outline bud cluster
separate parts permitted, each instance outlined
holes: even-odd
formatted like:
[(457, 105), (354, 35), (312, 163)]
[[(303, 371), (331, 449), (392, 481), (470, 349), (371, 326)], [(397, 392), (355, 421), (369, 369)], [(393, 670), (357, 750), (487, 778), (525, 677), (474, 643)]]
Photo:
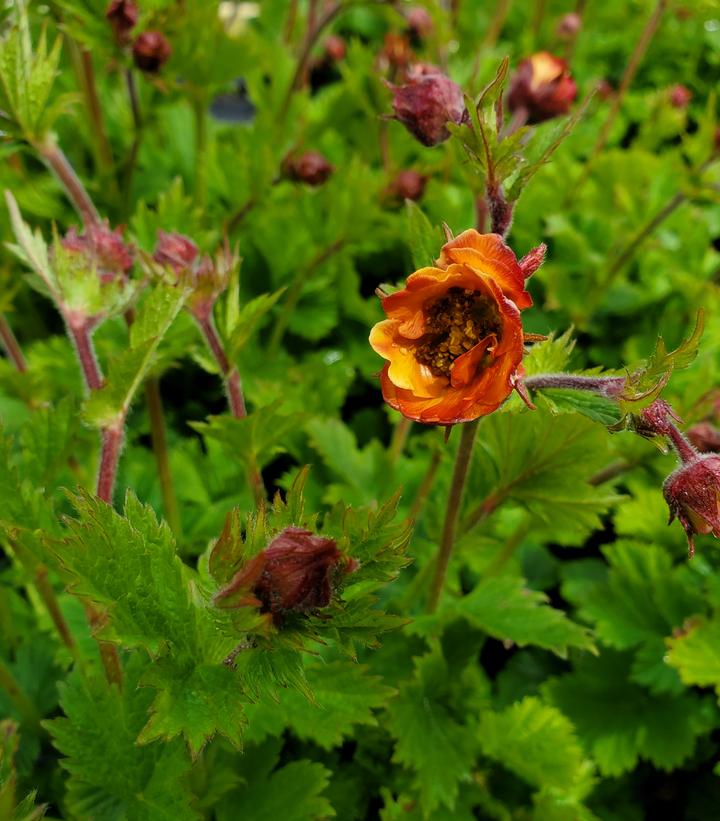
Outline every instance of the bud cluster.
[(132, 31), (137, 23), (139, 15), (139, 6), (132, 0), (111, 0), (105, 15), (113, 31), (115, 39), (119, 46), (126, 47), (132, 43), (132, 52), (133, 60), (137, 68), (147, 73), (157, 73), (170, 57), (172, 52), (170, 44), (162, 32), (149, 30), (141, 33), (132, 41)]

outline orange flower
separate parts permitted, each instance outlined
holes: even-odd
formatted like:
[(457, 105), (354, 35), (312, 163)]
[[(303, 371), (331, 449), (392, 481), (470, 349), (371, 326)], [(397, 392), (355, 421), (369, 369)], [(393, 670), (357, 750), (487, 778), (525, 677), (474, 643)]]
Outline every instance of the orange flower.
[(525, 288), (525, 279), (540, 266), (544, 253), (544, 246), (534, 249), (520, 262), (498, 234), (481, 234), (469, 229), (444, 245), (435, 267), (422, 268), (409, 277), (405, 288), (381, 299), (387, 319), (375, 325), (370, 335), (370, 345), (388, 362), (380, 375), (384, 401), (408, 418), (424, 423), (448, 425), (472, 420), (495, 411), (510, 394), (523, 354), (524, 341), (520, 311), (533, 303)]

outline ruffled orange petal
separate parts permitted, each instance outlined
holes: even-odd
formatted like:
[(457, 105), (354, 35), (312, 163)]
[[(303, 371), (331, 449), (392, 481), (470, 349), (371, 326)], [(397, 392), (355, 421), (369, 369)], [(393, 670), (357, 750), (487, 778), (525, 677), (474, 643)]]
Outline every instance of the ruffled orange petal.
[(370, 335), (370, 344), (378, 354), (389, 361), (387, 368), (389, 379), (398, 387), (412, 392), (422, 398), (429, 398), (441, 395), (448, 386), (447, 378), (435, 376), (426, 365), (420, 364), (415, 358), (411, 340), (405, 338), (398, 332), (402, 325), (396, 320), (384, 320), (374, 326)]
[(455, 388), (459, 388), (467, 386), (475, 377), (480, 363), (485, 356), (489, 348), (497, 344), (497, 338), (495, 334), (490, 334), (468, 351), (457, 358), (452, 364), (450, 369), (451, 375), (451, 385)]
[(448, 266), (454, 263), (467, 265), (491, 278), (499, 284), (503, 292), (515, 302), (521, 310), (532, 305), (532, 298), (525, 290), (525, 277), (514, 253), (498, 234), (479, 234), (476, 230), (469, 229), (444, 245), (438, 260), (439, 265)]

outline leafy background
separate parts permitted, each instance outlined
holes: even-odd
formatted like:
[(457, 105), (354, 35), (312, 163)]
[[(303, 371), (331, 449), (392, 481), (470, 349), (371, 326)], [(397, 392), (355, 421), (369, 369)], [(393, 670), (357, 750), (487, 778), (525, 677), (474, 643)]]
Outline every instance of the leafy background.
[[(419, 207), (432, 225), (460, 231), (476, 223), (471, 168), (455, 141), (426, 150), (394, 121), (376, 58), (386, 34), (406, 27), (397, 8), (352, 2), (331, 24), (349, 48), (327, 83), (288, 96), (308, 8), (302, 2), (288, 46), (288, 2), (263, 0), (254, 18), (219, 19), (217, 3), (143, 1), (139, 29), (161, 29), (174, 51), (159, 78), (136, 77), (144, 120), (133, 174), (127, 170), (136, 134), (123, 75), (129, 59), (114, 45), (101, 0), (60, 0), (29, 6), (32, 37), (62, 38), (59, 69), (50, 94), (57, 137), (103, 214), (148, 253), (160, 228), (188, 233), (205, 251), (215, 251), (233, 214), (252, 204), (230, 235), (242, 258), (239, 280), (221, 301), (215, 316), (239, 366), (251, 414), (243, 423), (229, 419), (219, 377), (188, 314), (177, 315), (152, 355), (152, 375), (160, 379), (180, 520), (173, 535), (166, 523), (142, 391), (131, 408), (114, 511), (92, 497), (99, 448), (71, 346), (51, 303), (30, 286), (12, 252), (0, 251), (1, 303), (29, 362), (25, 375), (0, 359), (0, 518), (5, 555), (0, 571), (0, 712), (3, 716), (0, 804), (6, 817), (29, 818), (45, 803), (49, 817), (108, 819), (218, 818), (467, 819), (704, 819), (719, 800), (720, 598), (718, 548), (706, 537), (689, 564), (682, 529), (667, 526), (660, 485), (675, 461), (629, 431), (610, 436), (600, 422), (553, 401), (527, 412), (516, 399), (481, 425), (446, 594), (436, 616), (423, 613), (458, 436), (414, 425), (405, 444), (397, 440), (398, 417), (382, 404), (367, 330), (381, 317), (375, 287), (400, 281), (417, 266), (418, 208), (390, 207), (383, 192), (397, 170), (412, 167), (431, 177)], [(702, 305), (708, 317), (699, 357), (664, 392), (688, 426), (711, 412), (718, 382), (720, 233), (717, 167), (697, 173), (712, 144), (720, 52), (720, 13), (715, 2), (669, 2), (602, 152), (592, 151), (613, 100), (595, 96), (584, 119), (522, 193), (508, 241), (520, 256), (543, 240), (548, 260), (529, 283), (536, 305), (526, 315), (526, 331), (556, 335), (529, 355), (527, 372), (633, 366), (650, 353), (660, 332), (670, 347), (681, 340)], [(235, 672), (221, 662), (250, 624), (219, 616), (206, 602), (214, 584), (207, 553), (234, 510), (237, 550), (253, 553), (286, 524), (311, 523), (363, 558), (363, 575), (350, 582), (327, 621), (309, 616), (241, 654)], [(468, 91), (479, 92), (507, 54), (512, 64), (541, 47), (564, 53), (554, 29), (570, 2), (466, 3), (453, 16), (429, 1), (435, 31), (415, 48), (418, 58), (441, 64)], [(616, 88), (654, 2), (582, 2), (583, 27), (572, 49), (572, 70), (584, 95), (602, 78)], [(14, 193), (26, 221), (49, 236), (78, 222), (63, 193), (27, 142), (9, 133), (1, 146), (0, 185)], [(318, 189), (276, 180), (283, 156), (298, 147), (323, 151), (336, 170)], [(85, 616), (84, 600), (110, 614), (97, 636), (121, 649), (123, 688), (106, 685)], [(125, 323), (116, 316), (94, 335), (100, 358), (110, 375), (128, 344)], [(99, 139), (77, 70), (82, 51), (92, 54), (107, 146)], [(256, 518), (248, 472), (259, 467), (268, 492), (288, 498)], [(224, 122), (207, 113), (217, 97), (243, 107), (242, 121)], [(694, 93), (688, 109), (673, 108), (668, 90), (680, 82)], [(645, 237), (646, 224), (678, 193), (679, 206)], [(48, 602), (56, 600), (71, 637), (63, 641)], [(556, 124), (540, 125), (533, 147), (551, 140)], [(3, 23), (10, 32), (16, 11), (6, 3)], [(10, 217), (2, 212), (0, 230), (11, 241)], [(493, 16), (508, 12), (495, 39)]]

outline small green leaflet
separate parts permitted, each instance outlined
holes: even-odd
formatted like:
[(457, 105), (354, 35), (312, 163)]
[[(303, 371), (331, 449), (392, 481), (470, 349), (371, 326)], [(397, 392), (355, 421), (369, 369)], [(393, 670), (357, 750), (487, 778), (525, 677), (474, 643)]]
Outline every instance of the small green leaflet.
[(414, 202), (406, 199), (406, 210), (408, 222), (408, 244), (411, 252), (413, 264), (416, 269), (432, 266), (439, 253), (443, 240), (441, 231), (433, 225), (419, 206)]
[(161, 284), (156, 286), (143, 303), (130, 330), (130, 347), (111, 361), (106, 384), (88, 398), (84, 404), (84, 417), (88, 424), (101, 428), (119, 424), (126, 417), (136, 392), (152, 366), (158, 346), (183, 305), (185, 294), (182, 290)]

